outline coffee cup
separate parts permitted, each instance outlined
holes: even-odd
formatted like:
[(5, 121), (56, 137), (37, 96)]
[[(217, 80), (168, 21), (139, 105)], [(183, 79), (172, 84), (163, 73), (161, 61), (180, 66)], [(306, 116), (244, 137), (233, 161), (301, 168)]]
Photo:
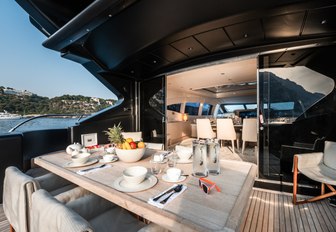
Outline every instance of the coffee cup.
[(112, 154), (106, 154), (103, 156), (103, 160), (106, 162), (111, 162), (114, 158), (115, 156)]
[(175, 168), (168, 168), (166, 172), (167, 174), (168, 179), (172, 181), (178, 181), (180, 178), (182, 172), (181, 169)]

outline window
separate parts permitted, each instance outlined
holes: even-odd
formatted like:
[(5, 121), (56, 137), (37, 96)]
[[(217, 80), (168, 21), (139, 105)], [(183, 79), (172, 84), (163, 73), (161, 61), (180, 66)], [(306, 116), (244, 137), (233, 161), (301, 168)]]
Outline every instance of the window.
[(213, 106), (211, 104), (205, 103), (204, 102), (202, 109), (202, 115), (211, 115), (212, 109)]
[(185, 113), (188, 113), (190, 115), (198, 115), (199, 107), (200, 107), (200, 103), (195, 103), (197, 102), (191, 103), (193, 102), (187, 102), (185, 106)]
[(167, 110), (170, 110), (176, 112), (180, 112), (181, 106), (181, 104), (172, 104), (167, 106)]
[(257, 104), (245, 104), (246, 109), (257, 109)]
[(233, 104), (231, 105), (224, 105), (224, 108), (226, 112), (232, 112), (236, 110), (246, 109), (245, 108), (243, 104)]

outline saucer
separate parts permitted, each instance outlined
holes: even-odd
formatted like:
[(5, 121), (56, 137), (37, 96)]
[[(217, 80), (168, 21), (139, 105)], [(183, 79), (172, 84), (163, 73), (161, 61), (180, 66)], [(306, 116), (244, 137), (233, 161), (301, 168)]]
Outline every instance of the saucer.
[(139, 184), (136, 185), (127, 183), (124, 179), (123, 177), (120, 177), (114, 181), (113, 186), (116, 190), (123, 192), (137, 192), (145, 190), (150, 188), (154, 186), (158, 181), (158, 180), (155, 176), (150, 174), (151, 175), (147, 175), (144, 181)]
[(187, 177), (185, 176), (180, 176), (180, 177), (177, 181), (173, 181), (169, 179), (167, 174), (165, 174), (162, 176), (162, 180), (163, 180), (167, 182), (175, 183), (184, 181)]
[(95, 163), (99, 161), (97, 160), (99, 159), (95, 158), (91, 157), (93, 158), (89, 158), (87, 162), (82, 164), (77, 164), (72, 162), (74, 161), (67, 162), (67, 163), (62, 166), (66, 168), (71, 168), (82, 167), (90, 165)]
[(106, 161), (102, 158), (103, 159), (99, 159), (99, 163), (110, 163), (115, 162), (119, 160), (117, 156), (115, 157), (110, 161)]
[(193, 159), (191, 158), (187, 160), (182, 160), (178, 158), (176, 162), (179, 164), (187, 164), (192, 163)]

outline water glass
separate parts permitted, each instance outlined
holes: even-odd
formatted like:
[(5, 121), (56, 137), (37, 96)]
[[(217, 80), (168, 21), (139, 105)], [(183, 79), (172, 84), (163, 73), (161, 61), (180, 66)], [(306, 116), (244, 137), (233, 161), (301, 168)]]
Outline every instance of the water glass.
[(218, 140), (214, 139), (210, 140), (210, 139), (206, 141), (207, 151), (206, 160), (208, 161), (206, 162), (207, 166), (208, 173), (214, 175), (218, 175), (220, 172), (220, 164), (219, 160), (220, 146)]
[(157, 175), (161, 173), (162, 171), (163, 163), (162, 161), (158, 161), (151, 159), (153, 160), (150, 160), (151, 167), (151, 171), (153, 175)]
[(168, 156), (168, 166), (169, 168), (174, 167), (176, 166), (177, 160), (178, 158), (176, 152), (172, 152), (170, 156)]
[(200, 177), (204, 177), (208, 175), (207, 164), (206, 165), (207, 160), (206, 157), (207, 153), (205, 141), (201, 140), (194, 140), (193, 143), (193, 176)]

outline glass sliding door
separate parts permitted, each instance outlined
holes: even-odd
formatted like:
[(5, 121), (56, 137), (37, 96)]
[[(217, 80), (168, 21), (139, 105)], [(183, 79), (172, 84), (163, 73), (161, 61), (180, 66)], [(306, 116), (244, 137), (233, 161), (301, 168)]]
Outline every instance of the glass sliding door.
[[(292, 182), (292, 172), (293, 158), (294, 154), (311, 152), (323, 150), (324, 142), (326, 140), (336, 141), (336, 99), (335, 88), (336, 70), (332, 61), (329, 57), (333, 57), (336, 51), (336, 46), (310, 47), (302, 49), (285, 49), (280, 52), (263, 55), (259, 56), (259, 87), (258, 91), (259, 97), (259, 111), (261, 123), (259, 137), (259, 174), (261, 178), (286, 182)], [(301, 183), (314, 184), (309, 182), (303, 178)]]

